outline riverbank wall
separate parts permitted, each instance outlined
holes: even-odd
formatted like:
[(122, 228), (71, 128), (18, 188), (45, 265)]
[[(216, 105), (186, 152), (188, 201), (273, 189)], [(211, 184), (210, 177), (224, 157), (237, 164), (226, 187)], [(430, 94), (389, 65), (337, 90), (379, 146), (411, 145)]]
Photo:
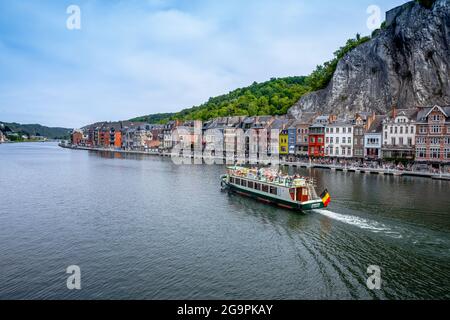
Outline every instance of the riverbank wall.
[[(280, 161), (280, 165), (285, 167), (315, 169), (322, 169), (327, 170), (367, 174), (386, 175), (396, 176), (429, 178), (435, 180), (439, 180), (450, 181), (450, 174), (444, 174), (415, 171), (404, 171), (380, 168), (360, 167), (353, 167), (347, 166), (322, 164), (311, 162), (296, 162)], [(59, 144), (60, 147), (68, 149), (89, 151), (104, 152), (127, 154), (134, 154), (164, 157), (171, 157), (176, 154), (146, 151), (127, 150), (117, 149), (97, 148)], [(216, 157), (202, 157), (203, 160), (208, 159), (208, 160), (221, 159)], [(194, 158), (194, 155), (186, 155), (182, 158)]]

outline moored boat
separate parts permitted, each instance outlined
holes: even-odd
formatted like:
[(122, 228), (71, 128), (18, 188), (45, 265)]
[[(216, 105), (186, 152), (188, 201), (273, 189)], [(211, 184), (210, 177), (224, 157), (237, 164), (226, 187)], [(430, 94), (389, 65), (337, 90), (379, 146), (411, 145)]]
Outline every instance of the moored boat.
[(250, 197), (265, 203), (277, 205), (284, 208), (300, 211), (304, 211), (323, 208), (328, 206), (331, 200), (330, 196), (327, 190), (322, 193), (320, 197), (317, 195), (313, 179), (304, 177), (283, 175), (272, 169), (264, 168), (256, 168), (252, 169), (236, 166), (227, 168), (227, 174), (221, 177), (221, 182), (222, 188), (238, 194)]

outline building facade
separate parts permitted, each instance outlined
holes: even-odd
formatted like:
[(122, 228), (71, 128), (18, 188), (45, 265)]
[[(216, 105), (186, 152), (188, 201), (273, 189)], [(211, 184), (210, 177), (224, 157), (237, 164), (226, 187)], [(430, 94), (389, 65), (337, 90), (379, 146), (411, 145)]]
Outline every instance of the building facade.
[(371, 125), (367, 131), (364, 136), (364, 158), (371, 160), (377, 160), (381, 159), (381, 155), (383, 136), (382, 137), (383, 125), (383, 121), (386, 116), (375, 116), (375, 118)]
[(350, 122), (342, 121), (337, 121), (327, 125), (325, 129), (325, 156), (339, 158), (353, 158), (353, 126)]
[(314, 157), (316, 158), (325, 156), (325, 129), (326, 125), (324, 124), (317, 123), (309, 127), (308, 141), (308, 156), (310, 157)]
[(421, 108), (418, 112), (417, 116), (416, 151), (416, 161), (420, 162), (441, 163), (450, 163), (450, 106), (441, 107), (440, 105), (428, 108)]
[(402, 109), (398, 110), (394, 108), (383, 121), (383, 136), (382, 157), (387, 160), (394, 159), (414, 160), (415, 154), (415, 141), (416, 127), (417, 109)]
[(364, 136), (366, 132), (375, 118), (375, 113), (362, 112), (356, 114), (352, 122), (353, 122), (353, 158), (362, 160), (364, 157)]
[(74, 130), (72, 133), (71, 137), (71, 141), (72, 145), (81, 145), (81, 144), (83, 140), (83, 132), (80, 130)]

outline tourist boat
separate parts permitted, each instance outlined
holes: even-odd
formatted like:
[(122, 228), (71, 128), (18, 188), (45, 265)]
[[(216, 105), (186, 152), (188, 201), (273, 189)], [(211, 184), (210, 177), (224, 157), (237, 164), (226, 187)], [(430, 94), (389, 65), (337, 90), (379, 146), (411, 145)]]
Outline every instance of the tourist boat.
[(266, 168), (254, 168), (254, 169), (235, 166), (227, 168), (227, 174), (221, 177), (221, 185), (223, 189), (242, 195), (250, 197), (265, 203), (277, 205), (284, 208), (300, 211), (304, 211), (323, 208), (328, 206), (331, 200), (330, 196), (327, 190), (322, 193), (320, 197), (317, 195), (313, 179), (304, 177), (283, 175), (272, 169)]

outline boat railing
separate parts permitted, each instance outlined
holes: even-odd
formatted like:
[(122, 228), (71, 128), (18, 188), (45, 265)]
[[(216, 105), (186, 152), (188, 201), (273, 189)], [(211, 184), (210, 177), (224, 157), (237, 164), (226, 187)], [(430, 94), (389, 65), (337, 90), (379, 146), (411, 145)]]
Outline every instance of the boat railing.
[(310, 185), (314, 190), (314, 188), (316, 184), (314, 179), (312, 178), (301, 177), (297, 178), (293, 177), (282, 178), (280, 177), (276, 177), (272, 180), (268, 179), (264, 176), (257, 175), (251, 174), (238, 174), (231, 172), (230, 171), (230, 175), (237, 178), (241, 178), (248, 179), (256, 181), (268, 183), (286, 187), (289, 188), (294, 188), (302, 186), (298, 184), (297, 185), (296, 180), (304, 180), (305, 182), (305, 186), (309, 187)]

